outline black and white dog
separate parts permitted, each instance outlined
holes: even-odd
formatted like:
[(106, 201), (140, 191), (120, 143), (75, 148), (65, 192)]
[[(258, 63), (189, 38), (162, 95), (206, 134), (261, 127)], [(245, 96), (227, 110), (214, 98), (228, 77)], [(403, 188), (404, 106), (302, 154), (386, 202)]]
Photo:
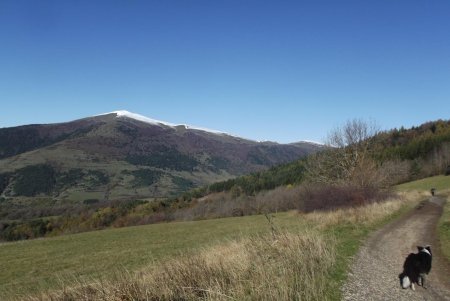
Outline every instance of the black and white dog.
[(432, 255), (430, 246), (422, 247), (418, 245), (418, 253), (410, 253), (407, 257), (404, 263), (403, 268), (403, 272), (399, 276), (402, 288), (407, 289), (405, 288), (411, 287), (412, 290), (415, 290), (414, 283), (416, 283), (421, 286), (425, 288), (425, 276), (430, 272), (431, 268), (432, 259)]

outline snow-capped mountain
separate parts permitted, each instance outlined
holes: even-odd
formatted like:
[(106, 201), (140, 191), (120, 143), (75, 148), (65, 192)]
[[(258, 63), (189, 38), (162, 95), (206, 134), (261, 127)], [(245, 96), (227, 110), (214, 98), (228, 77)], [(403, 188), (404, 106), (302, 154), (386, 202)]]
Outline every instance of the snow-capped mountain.
[(117, 118), (124, 117), (125, 117), (133, 119), (144, 122), (149, 124), (166, 126), (171, 127), (184, 127), (187, 129), (199, 130), (217, 134), (221, 134), (230, 135), (228, 134), (220, 131), (214, 130), (183, 124), (175, 124), (150, 118), (147, 117), (139, 114), (134, 113), (124, 110), (117, 110), (119, 111), (115, 111), (98, 115), (97, 116), (107, 115), (112, 114), (116, 114)]
[(292, 161), (322, 148), (312, 143), (279, 144), (271, 142), (258, 142), (199, 127), (169, 123), (126, 111), (115, 111), (108, 113), (64, 123), (36, 125), (29, 125), (0, 129), (0, 180), (0, 194), (11, 196), (18, 195), (24, 192), (14, 191), (14, 184), (17, 179), (24, 179), (24, 171), (29, 175), (39, 175), (43, 179), (50, 179), (45, 192), (40, 187), (28, 190), (27, 195), (48, 195), (60, 200), (107, 199), (162, 197), (176, 194), (191, 188), (226, 179), (240, 175), (266, 169), (271, 166)]

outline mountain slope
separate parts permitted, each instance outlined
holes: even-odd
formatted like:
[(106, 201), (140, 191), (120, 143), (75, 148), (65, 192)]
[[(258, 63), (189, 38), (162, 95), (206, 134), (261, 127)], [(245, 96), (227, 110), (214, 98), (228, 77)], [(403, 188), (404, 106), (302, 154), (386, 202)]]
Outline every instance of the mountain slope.
[[(391, 184), (395, 184), (445, 173), (450, 175), (450, 120), (437, 120), (407, 129), (402, 128), (381, 132), (371, 138), (369, 154), (375, 159), (380, 168), (384, 170)], [(272, 190), (281, 186), (298, 184), (303, 181), (305, 172), (305, 159), (300, 159), (288, 163), (279, 165), (263, 171), (219, 182), (184, 193), (179, 199), (188, 200), (206, 197), (209, 193), (228, 192), (232, 191), (252, 195), (265, 190)], [(303, 142), (295, 144), (301, 146)], [(315, 143), (308, 143), (309, 146)]]
[[(285, 145), (269, 142), (257, 142), (229, 135), (225, 133), (184, 125), (177, 125), (152, 119), (125, 111), (118, 111), (65, 123), (41, 125), (31, 125), (0, 129), (0, 192), (4, 197), (31, 196), (50, 196), (58, 200), (104, 200), (149, 197), (165, 197), (185, 191), (190, 188), (252, 172), (264, 170), (271, 166), (295, 160), (320, 149), (320, 146), (309, 143), (300, 143)], [(42, 179), (36, 184), (35, 178)]]

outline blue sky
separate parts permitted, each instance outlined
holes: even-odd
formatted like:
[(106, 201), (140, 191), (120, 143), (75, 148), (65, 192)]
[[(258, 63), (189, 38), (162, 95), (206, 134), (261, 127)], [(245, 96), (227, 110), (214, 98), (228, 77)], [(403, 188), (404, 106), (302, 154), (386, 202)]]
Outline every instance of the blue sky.
[(385, 0), (367, 1), (210, 1), (87, 1), (42, 1), (0, 0), (0, 128), (22, 124), (61, 122), (121, 109), (174, 123), (184, 123), (224, 131), (251, 139), (284, 142), (303, 140), (323, 141), (328, 131), (349, 119), (358, 118), (373, 119), (384, 129), (403, 126), (408, 127), (432, 120), (450, 118), (450, 1)]

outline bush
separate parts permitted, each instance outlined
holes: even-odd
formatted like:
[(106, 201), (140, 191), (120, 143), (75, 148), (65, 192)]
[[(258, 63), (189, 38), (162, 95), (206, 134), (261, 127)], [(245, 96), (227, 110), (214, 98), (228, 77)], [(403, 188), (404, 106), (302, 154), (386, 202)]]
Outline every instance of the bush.
[(345, 185), (338, 186), (321, 184), (314, 185), (305, 185), (300, 197), (303, 201), (302, 205), (299, 209), (304, 212), (309, 212), (317, 210), (331, 210), (339, 208), (354, 207), (363, 205), (382, 200), (388, 198), (391, 194), (387, 191), (381, 190), (374, 187), (364, 187)]
[(33, 220), (24, 222), (0, 223), (0, 240), (7, 241), (13, 241), (17, 240), (30, 239), (44, 236), (48, 229), (47, 225), (48, 223), (46, 220), (40, 219)]

